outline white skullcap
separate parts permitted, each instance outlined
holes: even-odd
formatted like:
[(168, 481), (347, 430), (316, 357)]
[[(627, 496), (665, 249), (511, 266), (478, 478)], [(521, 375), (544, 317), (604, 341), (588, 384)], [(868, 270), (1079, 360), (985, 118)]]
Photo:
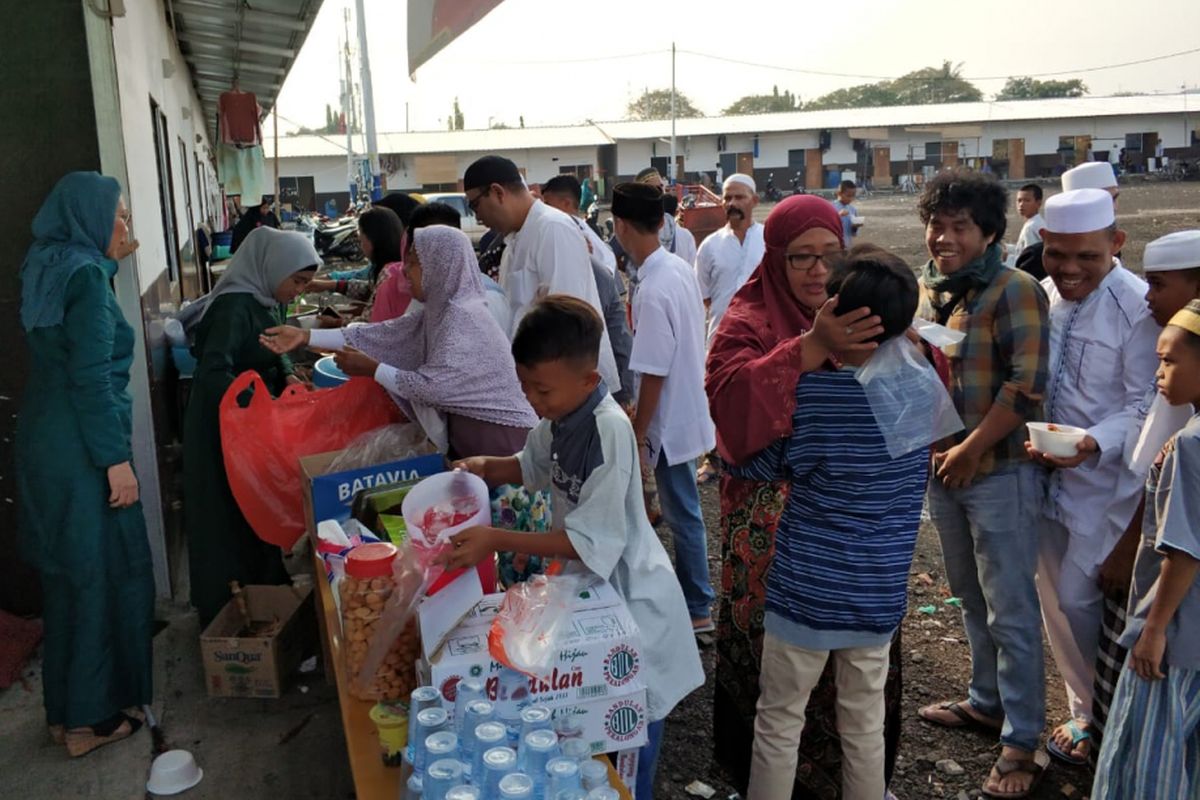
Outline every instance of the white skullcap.
[(1200, 230), (1188, 230), (1168, 234), (1153, 241), (1146, 246), (1144, 253), (1143, 267), (1145, 272), (1160, 272), (1200, 268)]
[(1081, 164), (1063, 173), (1061, 181), (1063, 191), (1071, 191), (1081, 189), (1103, 189), (1114, 188), (1118, 186), (1115, 174), (1110, 163), (1095, 161)]
[(1042, 212), (1045, 223), (1044, 230), (1052, 233), (1069, 234), (1086, 233), (1108, 229), (1115, 221), (1112, 197), (1108, 192), (1093, 188), (1085, 188), (1061, 193), (1048, 199)]
[(732, 184), (740, 184), (748, 188), (752, 194), (757, 194), (756, 184), (754, 180), (751, 176), (741, 173), (733, 173), (724, 180), (722, 187), (722, 191), (727, 190)]

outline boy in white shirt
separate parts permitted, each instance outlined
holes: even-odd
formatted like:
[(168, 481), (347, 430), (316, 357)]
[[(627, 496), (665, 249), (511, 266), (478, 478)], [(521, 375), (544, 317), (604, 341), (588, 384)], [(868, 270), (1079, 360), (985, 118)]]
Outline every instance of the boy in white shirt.
[(1041, 230), (1045, 224), (1040, 212), (1042, 207), (1043, 199), (1043, 189), (1037, 184), (1031, 183), (1021, 187), (1018, 191), (1016, 199), (1016, 206), (1018, 213), (1025, 221), (1020, 233), (1016, 246), (1017, 256), (1026, 248), (1042, 241)]
[(662, 224), (662, 192), (641, 182), (615, 186), (612, 210), (616, 235), (631, 262), (638, 268), (641, 283), (633, 304), (634, 340), (629, 367), (641, 376), (634, 423), (643, 469), (653, 469), (663, 515), (674, 536), (676, 571), (697, 634), (714, 630), (710, 608), (715, 596), (709, 580), (706, 533), (696, 481), (696, 460), (715, 446), (715, 429), (710, 417), (704, 386), (704, 309), (693, 267), (661, 247), (658, 234)]

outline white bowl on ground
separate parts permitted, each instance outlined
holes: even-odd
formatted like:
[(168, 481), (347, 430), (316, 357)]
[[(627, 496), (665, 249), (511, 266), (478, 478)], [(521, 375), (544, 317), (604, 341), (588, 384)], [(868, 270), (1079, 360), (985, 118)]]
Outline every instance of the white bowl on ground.
[(200, 782), (203, 776), (203, 771), (197, 764), (192, 754), (185, 750), (170, 750), (158, 756), (152, 763), (149, 780), (146, 785), (147, 791), (152, 794), (162, 796), (179, 794), (192, 788)]
[(1077, 445), (1088, 435), (1086, 430), (1073, 426), (1054, 423), (1048, 423), (1028, 422), (1027, 426), (1033, 448), (1042, 454), (1065, 458), (1072, 458), (1078, 454)]

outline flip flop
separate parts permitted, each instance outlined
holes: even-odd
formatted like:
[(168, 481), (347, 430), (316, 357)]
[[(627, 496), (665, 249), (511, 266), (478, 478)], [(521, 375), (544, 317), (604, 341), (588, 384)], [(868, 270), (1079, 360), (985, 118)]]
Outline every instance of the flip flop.
[[(995, 734), (1002, 730), (1003, 723), (998, 721), (983, 721), (970, 714), (964, 707), (965, 701), (945, 702), (932, 706), (926, 706), (918, 711), (918, 715), (922, 720), (940, 727), (951, 729), (972, 729), (991, 734)], [(950, 712), (957, 718), (957, 722), (950, 723), (930, 717), (925, 713), (931, 709)]]
[(142, 727), (142, 722), (122, 713), (118, 724), (106, 735), (97, 734), (93, 728), (84, 728), (65, 731), (65, 744), (70, 756), (74, 758), (78, 758), (104, 746), (130, 737)]
[(1093, 740), (1090, 731), (1083, 729), (1077, 720), (1072, 719), (1060, 727), (1066, 727), (1071, 734), (1071, 744), (1069, 750), (1064, 750), (1052, 736), (1047, 743), (1046, 749), (1050, 756), (1063, 763), (1072, 766), (1082, 766), (1088, 764), (1091, 747), (1089, 743), (1089, 754), (1081, 757), (1072, 755), (1071, 751), (1074, 751), (1080, 742)]
[(1044, 752), (1038, 751), (1028, 758), (1016, 760), (1007, 759), (1002, 754), (993, 765), (993, 769), (1002, 778), (1006, 777), (1015, 773), (1030, 775), (1032, 779), (1027, 789), (1014, 792), (990, 791), (987, 786), (991, 779), (991, 774), (985, 780), (982, 786), (982, 795), (999, 800), (1018, 800), (1031, 796), (1036, 790), (1045, 774), (1045, 770), (1049, 763), (1049, 759)]

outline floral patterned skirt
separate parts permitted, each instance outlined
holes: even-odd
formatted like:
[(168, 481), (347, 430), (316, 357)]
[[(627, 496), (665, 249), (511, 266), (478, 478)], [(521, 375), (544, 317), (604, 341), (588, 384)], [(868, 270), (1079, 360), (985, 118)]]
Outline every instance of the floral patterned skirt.
[[(786, 503), (788, 490), (786, 482), (771, 483), (742, 480), (723, 473), (721, 480), (722, 568), (717, 629), (717, 653), (713, 720), (715, 757), (731, 774), (735, 782), (743, 791), (748, 783), (756, 702), (758, 698), (767, 579), (774, 552), (774, 534)], [(793, 797), (818, 800), (838, 800), (841, 786), (841, 748), (836, 726), (836, 691), (831, 661), (810, 699), (806, 713), (807, 721), (801, 742)], [(899, 630), (893, 640), (885, 697), (886, 774), (890, 780), (899, 743), (901, 716), (901, 656)]]
[[(497, 488), (491, 492), (492, 523), (494, 527), (517, 531), (538, 533), (549, 531), (552, 520), (550, 492), (529, 492), (521, 486), (505, 485)], [(546, 562), (541, 557), (503, 552), (498, 554), (498, 577), (505, 588), (545, 571)]]

